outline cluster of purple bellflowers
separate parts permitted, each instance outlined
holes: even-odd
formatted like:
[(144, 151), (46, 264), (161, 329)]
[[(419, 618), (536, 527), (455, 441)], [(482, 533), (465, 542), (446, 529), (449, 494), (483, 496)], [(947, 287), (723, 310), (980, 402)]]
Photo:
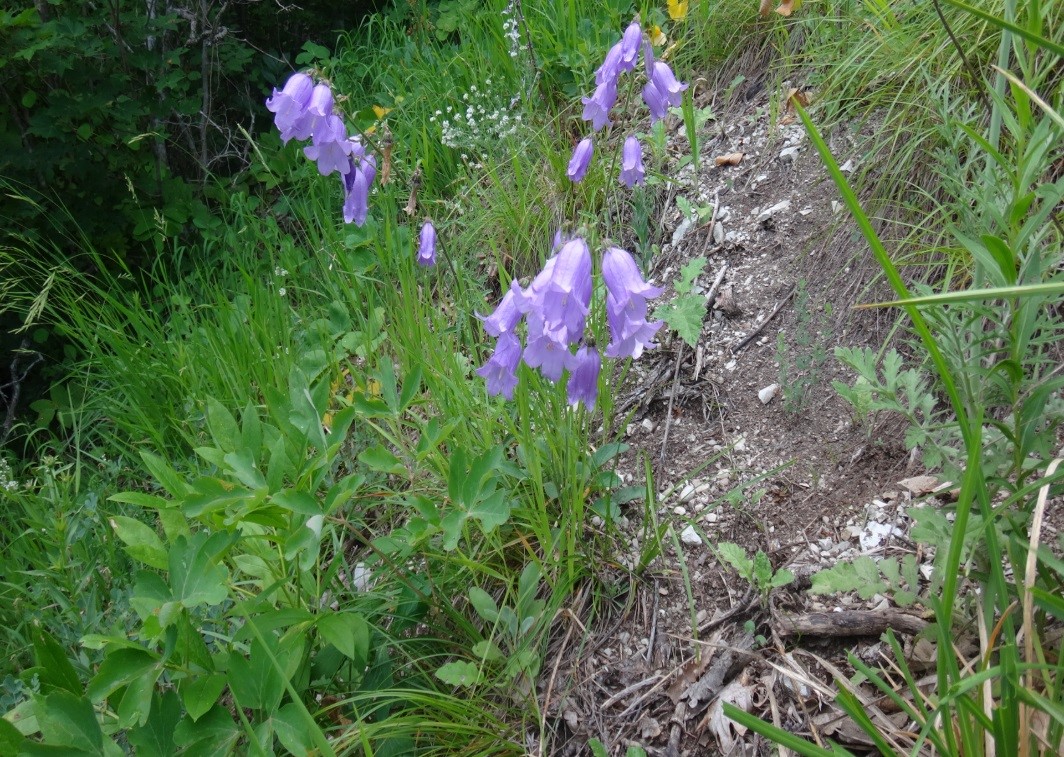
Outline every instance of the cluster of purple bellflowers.
[[(595, 405), (601, 361), (598, 351), (585, 334), (592, 296), (592, 259), (587, 243), (579, 237), (565, 241), (558, 235), (555, 240), (554, 252), (532, 283), (523, 289), (515, 279), (494, 313), (482, 319), (486, 332), (497, 339), (495, 351), (486, 364), (476, 372), (486, 380), (488, 393), (512, 399), (518, 380), (517, 369), (521, 361), (555, 383), (568, 371), (567, 394), (570, 405), (582, 403), (590, 409)], [(616, 247), (609, 247), (602, 257), (602, 273), (607, 293), (607, 318), (611, 338), (604, 355), (609, 358), (639, 357), (643, 350), (655, 347), (652, 339), (663, 323), (647, 321), (647, 300), (659, 295), (662, 290), (645, 283), (635, 261), (629, 253)], [(516, 330), (523, 319), (526, 325), (524, 345)]]
[(294, 138), (301, 141), (311, 140), (303, 150), (307, 158), (316, 162), (319, 172), (324, 176), (339, 172), (345, 193), (343, 212), (345, 222), (362, 226), (367, 218), (369, 190), (376, 175), (376, 157), (367, 151), (358, 135), (349, 136), (343, 119), (334, 112), (334, 97), (329, 84), (322, 82), (317, 83), (306, 73), (294, 73), (279, 92), (276, 88), (265, 104), (274, 115), (274, 120), (284, 144)]
[[(581, 98), (584, 105), (582, 119), (591, 123), (594, 132), (610, 125), (609, 114), (618, 97), (618, 82), (622, 73), (636, 70), (641, 52), (647, 81), (642, 90), (643, 99), (649, 109), (652, 124), (666, 115), (669, 106), (679, 107), (682, 102), (682, 93), (689, 85), (678, 82), (670, 67), (663, 61), (655, 60), (651, 42), (643, 32), (638, 20), (634, 20), (625, 31), (621, 40), (611, 47), (595, 76), (596, 88), (591, 97)], [(620, 179), (628, 188), (643, 184), (645, 180), (641, 143), (634, 134), (625, 139), (622, 154)], [(567, 174), (572, 182), (582, 181), (588, 169), (594, 150), (592, 136), (583, 139), (575, 148), (568, 166)]]

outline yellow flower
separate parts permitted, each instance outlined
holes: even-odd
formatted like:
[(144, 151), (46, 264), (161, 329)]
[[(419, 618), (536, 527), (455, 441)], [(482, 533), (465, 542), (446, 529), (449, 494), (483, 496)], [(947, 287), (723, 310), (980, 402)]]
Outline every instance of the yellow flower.
[(659, 26), (655, 25), (646, 30), (652, 44), (656, 46), (664, 45), (667, 41), (667, 38), (664, 34)]
[(672, 20), (681, 20), (685, 18), (688, 11), (688, 0), (668, 0), (667, 4), (668, 8), (668, 14)]

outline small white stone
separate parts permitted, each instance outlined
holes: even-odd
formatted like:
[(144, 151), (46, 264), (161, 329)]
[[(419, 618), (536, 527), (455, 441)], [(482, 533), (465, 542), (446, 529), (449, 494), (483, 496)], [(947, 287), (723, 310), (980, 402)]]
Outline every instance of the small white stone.
[(775, 383), (761, 389), (758, 393), (758, 397), (762, 404), (766, 405), (772, 401), (779, 391), (780, 385)]
[(775, 215), (787, 211), (790, 207), (790, 200), (784, 200), (768, 208), (759, 213), (757, 218), (758, 222), (763, 222)]
[(676, 229), (673, 234), (671, 242), (674, 247), (680, 243), (691, 227), (692, 220), (686, 217)]
[(689, 525), (682, 530), (680, 537), (682, 542), (687, 545), (696, 546), (702, 544), (702, 540), (694, 528), (695, 527)]
[(684, 506), (676, 506), (673, 510), (674, 514), (680, 516), (684, 516), (688, 515), (687, 510)]
[(837, 214), (842, 210), (843, 206), (840, 202), (833, 200), (831, 203), (832, 212)]
[(713, 227), (712, 233), (713, 243), (720, 245), (725, 239), (725, 235), (723, 225), (719, 220)]
[(641, 423), (641, 427), (647, 432), (652, 432), (655, 427), (653, 422), (649, 418), (645, 418)]
[(679, 495), (679, 500), (682, 502), (686, 502), (693, 496), (695, 492), (695, 488), (693, 484), (689, 483), (684, 486)]
[(728, 372), (732, 372), (736, 370), (737, 366), (737, 361), (733, 359), (728, 362), (724, 367)]
[(800, 148), (793, 146), (789, 146), (782, 150), (779, 155), (780, 160), (786, 162), (796, 162)]
[(853, 159), (849, 159), (838, 169), (842, 172), (847, 173), (853, 172), (855, 165)]
[(719, 519), (719, 515), (715, 512), (708, 512), (703, 518), (704, 522), (709, 523), (716, 523)]

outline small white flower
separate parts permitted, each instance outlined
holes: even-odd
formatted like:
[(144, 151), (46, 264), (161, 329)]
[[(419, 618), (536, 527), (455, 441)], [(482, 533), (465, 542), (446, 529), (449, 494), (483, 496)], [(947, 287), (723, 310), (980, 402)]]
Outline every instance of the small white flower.
[(286, 296), (287, 292), (286, 288), (281, 286), (278, 290), (278, 295), (282, 297)]

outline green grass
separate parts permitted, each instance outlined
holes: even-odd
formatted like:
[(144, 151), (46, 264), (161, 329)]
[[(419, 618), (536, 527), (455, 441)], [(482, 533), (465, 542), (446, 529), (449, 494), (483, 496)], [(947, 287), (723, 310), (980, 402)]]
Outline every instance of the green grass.
[[(72, 349), (67, 376), (18, 430), (26, 451), (13, 476), (30, 484), (4, 497), (0, 516), (0, 625), (7, 654), (0, 665), (0, 703), (32, 702), (44, 714), (45, 740), (62, 749), (60, 724), (82, 707), (134, 745), (165, 731), (189, 739), (197, 694), (222, 680), (241, 707), (229, 707), (220, 687), (200, 713), (242, 752), (318, 748), (322, 754), (525, 754), (529, 737), (550, 742), (536, 688), (548, 644), (577, 592), (591, 586), (593, 607), (608, 604), (603, 568), (616, 559), (610, 537), (588, 523), (630, 497), (615, 474), (615, 376), (604, 370), (596, 411), (569, 409), (563, 390), (523, 366), (513, 402), (488, 397), (476, 369), (492, 349), (474, 313), (489, 313), (510, 280), (536, 274), (558, 229), (581, 232), (594, 250), (631, 241), (632, 198), (617, 192), (615, 145), (599, 139), (593, 168), (579, 186), (564, 178), (571, 147), (584, 133), (577, 96), (589, 94), (592, 71), (641, 3), (528, 0), (523, 4), (535, 57), (511, 56), (495, 0), (464, 16), (455, 31), (439, 39), (442, 7), (375, 16), (317, 65), (346, 97), (342, 106), (378, 146), (391, 136), (390, 182), (376, 187), (365, 228), (343, 225), (339, 181), (320, 178), (295, 147), (266, 134), (254, 146), (259, 196), (234, 195), (204, 240), (162, 244), (157, 265), (135, 275), (79, 238), (80, 258), (60, 257), (71, 240), (28, 239), (0, 253), (6, 306), (61, 336)], [(687, 81), (743, 54), (744, 46), (774, 46), (780, 56), (770, 80), (808, 70), (818, 92), (816, 116), (824, 129), (853, 118), (875, 124), (864, 176), (882, 188), (875, 201), (932, 212), (913, 222), (907, 244), (876, 249), (900, 296), (906, 288), (890, 260), (951, 258), (954, 278), (1010, 276), (992, 242), (983, 253), (955, 235), (997, 234), (1023, 263), (1006, 284), (1037, 284), (1058, 266), (1059, 228), (1026, 222), (1049, 202), (1049, 188), (1028, 204), (1028, 196), (1047, 175), (1061, 133), (1019, 89), (992, 91), (960, 57), (928, 4), (825, 6), (810, 2), (790, 19), (758, 19), (755, 5), (693, 2), (686, 20), (668, 21), (663, 7), (642, 7), (670, 38), (669, 58)], [(1056, 384), (1047, 356), (1058, 325), (1037, 321), (1038, 302), (972, 311), (967, 325), (943, 319), (919, 326), (966, 438), (969, 476), (979, 475), (988, 449), (1018, 498), (1001, 533), (988, 528), (982, 538), (995, 555), (1006, 543), (1019, 576), (1031, 487), (1046, 451), (1030, 434)], [(950, 25), (984, 78), (1001, 39), (992, 24), (944, 7)], [(1015, 382), (968, 369), (987, 355), (966, 329), (976, 321), (1007, 344)], [(983, 673), (1036, 669), (1044, 682), (1026, 695), (1058, 698), (1056, 673), (1008, 650), (1019, 625), (1006, 623), (1000, 665)], [(1026, 82), (1060, 106), (1051, 59), (1018, 47), (1013, 57)], [(427, 270), (414, 264), (418, 228), (426, 215), (434, 219), (443, 246), (439, 265)], [(471, 103), (490, 111), (450, 146), (440, 123)], [(1006, 581), (998, 566), (987, 577), (989, 618), (1024, 590)], [(646, 482), (647, 562), (662, 547), (648, 465)], [(940, 545), (952, 562), (941, 618), (968, 609), (950, 604), (964, 543)], [(976, 722), (962, 703), (941, 705), (972, 749)], [(1042, 604), (1057, 607), (1056, 564), (1045, 563), (1038, 587)], [(964, 681), (955, 659), (941, 659), (940, 690)], [(962, 514), (987, 514), (988, 494), (976, 497), (973, 477)], [(1024, 443), (983, 445), (986, 410), (998, 437)], [(639, 198), (638, 213), (651, 214), (659, 184)], [(601, 345), (607, 332), (600, 307), (589, 323)], [(499, 137), (502, 112), (521, 124)], [(417, 171), (416, 212), (405, 213)], [(846, 196), (856, 217), (867, 220), (854, 194)], [(391, 109), (379, 124), (371, 106)]]

